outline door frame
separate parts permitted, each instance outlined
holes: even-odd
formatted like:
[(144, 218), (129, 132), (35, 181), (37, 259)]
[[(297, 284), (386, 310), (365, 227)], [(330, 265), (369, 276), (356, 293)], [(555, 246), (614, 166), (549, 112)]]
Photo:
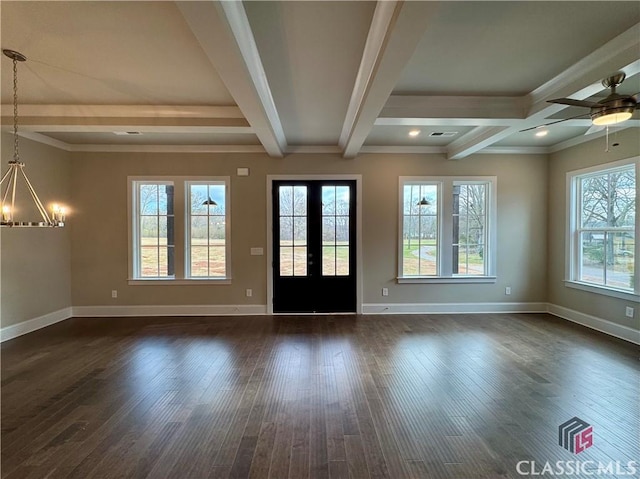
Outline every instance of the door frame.
[[(363, 310), (362, 306), (363, 302), (363, 292), (362, 235), (362, 175), (356, 174), (338, 174), (334, 175), (267, 175), (266, 181), (267, 229), (267, 248), (266, 252), (267, 268), (267, 315), (273, 315), (273, 272), (273, 213), (272, 192), (273, 182), (282, 180), (287, 181), (293, 180), (308, 181), (314, 181), (351, 180), (356, 182), (356, 264), (356, 314), (362, 314)], [(314, 313), (277, 313), (280, 314), (316, 314)]]

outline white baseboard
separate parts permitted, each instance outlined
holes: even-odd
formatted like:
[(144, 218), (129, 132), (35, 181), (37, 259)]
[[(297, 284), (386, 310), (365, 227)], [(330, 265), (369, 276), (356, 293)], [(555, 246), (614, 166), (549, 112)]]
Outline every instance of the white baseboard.
[(462, 314), (485, 313), (534, 313), (547, 312), (547, 303), (542, 302), (526, 303), (490, 303), (485, 303), (375, 303), (363, 304), (363, 314)]
[(131, 305), (127, 306), (77, 306), (73, 307), (73, 317), (120, 317), (143, 316), (199, 316), (254, 315), (266, 315), (266, 305)]
[(0, 329), (0, 343), (48, 326), (70, 318), (73, 316), (71, 307), (68, 307), (38, 317), (9, 326)]
[(548, 304), (548, 312), (553, 315), (587, 327), (612, 336), (631, 342), (635, 344), (640, 344), (640, 331), (635, 329), (606, 320), (557, 305), (552, 304)]

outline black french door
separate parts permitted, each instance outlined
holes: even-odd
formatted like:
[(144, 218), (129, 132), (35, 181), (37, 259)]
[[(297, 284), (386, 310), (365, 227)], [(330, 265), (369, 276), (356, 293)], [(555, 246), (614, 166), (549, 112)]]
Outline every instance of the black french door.
[(357, 295), (356, 290), (356, 182), (352, 180), (284, 180), (273, 182), (272, 190), (273, 200), (273, 313), (344, 312), (356, 312)]

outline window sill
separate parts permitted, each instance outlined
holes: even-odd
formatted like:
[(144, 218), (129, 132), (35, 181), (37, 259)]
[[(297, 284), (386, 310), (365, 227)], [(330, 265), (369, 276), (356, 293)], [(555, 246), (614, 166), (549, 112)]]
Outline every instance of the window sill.
[(448, 283), (452, 284), (471, 283), (496, 283), (496, 276), (467, 276), (445, 277), (428, 277), (397, 277), (397, 284), (412, 284), (435, 283)]
[(157, 286), (161, 285), (164, 286), (187, 285), (218, 285), (225, 284), (223, 285), (231, 284), (231, 278), (225, 278), (215, 279), (208, 278), (204, 279), (128, 279), (128, 285), (152, 285)]
[(635, 293), (612, 289), (580, 282), (568, 280), (564, 281), (566, 287), (572, 288), (597, 294), (608, 296), (633, 302), (640, 303), (640, 296)]

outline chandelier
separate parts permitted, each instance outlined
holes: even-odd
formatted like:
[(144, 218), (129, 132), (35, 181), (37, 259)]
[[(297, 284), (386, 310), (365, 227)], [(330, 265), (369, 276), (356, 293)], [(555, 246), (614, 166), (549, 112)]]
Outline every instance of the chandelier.
[[(59, 205), (53, 205), (50, 216), (24, 171), (25, 164), (19, 160), (18, 128), (17, 63), (25, 61), (26, 57), (19, 52), (7, 49), (2, 49), (3, 54), (13, 60), (13, 126), (14, 148), (13, 159), (8, 162), (9, 168), (0, 181), (0, 189), (6, 181), (6, 185), (1, 198), (1, 227), (63, 227), (67, 210)], [(19, 178), (23, 180), (36, 208), (41, 216), (41, 220), (35, 221), (27, 221), (17, 220), (15, 216), (18, 211), (16, 207), (16, 192)]]

